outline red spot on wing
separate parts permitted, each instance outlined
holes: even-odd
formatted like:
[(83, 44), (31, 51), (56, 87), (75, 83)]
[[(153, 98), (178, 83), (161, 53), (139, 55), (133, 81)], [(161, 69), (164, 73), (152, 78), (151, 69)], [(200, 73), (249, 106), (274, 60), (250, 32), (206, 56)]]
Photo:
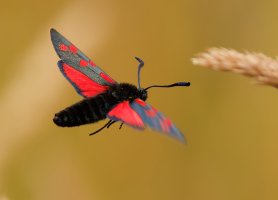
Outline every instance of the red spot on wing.
[(149, 109), (151, 110), (146, 110), (145, 112), (148, 117), (155, 117), (156, 116), (158, 111), (154, 108)]
[(108, 116), (114, 118), (118, 119), (128, 124), (139, 128), (143, 128), (144, 126), (144, 124), (142, 120), (138, 114), (130, 107), (130, 105), (128, 101), (124, 101), (120, 103), (108, 113)]
[(67, 48), (69, 47), (62, 43), (60, 44), (59, 45), (59, 49), (62, 51), (68, 51), (69, 48)]
[(102, 78), (108, 82), (113, 84), (114, 82), (115, 84), (115, 81), (107, 75), (102, 72), (101, 71), (100, 75)]
[(94, 67), (98, 66), (92, 61), (89, 61), (90, 65), (92, 65)]
[(136, 101), (135, 102), (144, 107), (146, 106), (146, 103), (142, 100), (138, 98), (134, 100)]
[(76, 54), (78, 50), (75, 46), (71, 44), (69, 47), (70, 51), (74, 54)]
[(80, 93), (84, 96), (88, 97), (92, 97), (102, 93), (106, 91), (106, 90), (110, 87), (101, 85), (95, 82), (88, 77), (82, 73), (78, 71), (70, 66), (64, 63), (63, 64), (63, 69), (64, 73), (76, 86), (80, 91)]
[(85, 67), (88, 66), (89, 63), (85, 60), (80, 60), (79, 66), (80, 65), (81, 67)]
[(162, 126), (162, 131), (168, 133), (170, 132), (170, 129), (172, 125), (172, 122), (169, 120), (171, 119), (165, 118), (164, 118), (159, 121), (160, 123), (161, 128)]

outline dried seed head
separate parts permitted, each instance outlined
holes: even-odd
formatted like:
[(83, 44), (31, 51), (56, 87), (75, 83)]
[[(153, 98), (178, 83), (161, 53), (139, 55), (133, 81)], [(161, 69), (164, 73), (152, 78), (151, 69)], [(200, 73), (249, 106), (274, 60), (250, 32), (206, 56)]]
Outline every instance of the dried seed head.
[(278, 88), (278, 59), (276, 58), (274, 59), (265, 55), (261, 53), (249, 52), (241, 53), (236, 51), (232, 49), (220, 48), (211, 48), (204, 52), (199, 54), (194, 58), (192, 58), (192, 64), (197, 65), (220, 71), (230, 71), (248, 76), (254, 77), (261, 83), (273, 86)]

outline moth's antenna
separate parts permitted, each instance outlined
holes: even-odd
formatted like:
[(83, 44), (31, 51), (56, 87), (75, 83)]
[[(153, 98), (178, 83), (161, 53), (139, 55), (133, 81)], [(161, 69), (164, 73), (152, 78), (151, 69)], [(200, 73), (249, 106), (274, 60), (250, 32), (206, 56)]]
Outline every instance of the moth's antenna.
[(139, 62), (138, 69), (138, 89), (140, 90), (141, 89), (140, 82), (140, 73), (141, 69), (144, 65), (144, 63), (140, 58), (136, 57), (134, 58)]
[(145, 90), (147, 90), (153, 87), (169, 87), (184, 86), (188, 86), (186, 87), (190, 86), (190, 82), (179, 82), (169, 85), (156, 85), (150, 86), (144, 89)]

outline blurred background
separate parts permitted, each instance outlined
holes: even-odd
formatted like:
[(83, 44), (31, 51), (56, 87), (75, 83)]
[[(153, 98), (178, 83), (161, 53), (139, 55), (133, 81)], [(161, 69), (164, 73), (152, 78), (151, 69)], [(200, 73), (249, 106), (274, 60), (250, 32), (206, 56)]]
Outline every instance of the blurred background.
[[(232, 48), (239, 50), (259, 51), (274, 57), (278, 54), (277, 38), (278, 32), (278, 2), (273, 0), (258, 1), (244, 0), (212, 0), (208, 1), (196, 0), (153, 1), (103, 0), (83, 0), (75, 1), (55, 0), (43, 1), (3, 1), (0, 8), (1, 33), (0, 38), (1, 45), (0, 114), (0, 200), (94, 199), (95, 200), (138, 199), (235, 200), (261, 199), (268, 200), (278, 198), (278, 161), (277, 90), (271, 87), (258, 85), (252, 79), (229, 73), (217, 72), (192, 65), (190, 59), (199, 52), (203, 51), (212, 46)], [(141, 82), (142, 86), (153, 84), (168, 84), (179, 81), (191, 81), (192, 86), (188, 88), (150, 89), (148, 102), (168, 116), (183, 132), (187, 138), (189, 145), (184, 145), (173, 139), (147, 129), (141, 132), (125, 126), (119, 132), (117, 124), (91, 137), (87, 135), (102, 126), (105, 122), (73, 128), (58, 128), (52, 121), (54, 114), (81, 99), (59, 71), (56, 65), (58, 58), (54, 51), (50, 40), (49, 31), (53, 26), (91, 58), (116, 80), (137, 84), (137, 62), (133, 56), (141, 57), (145, 62)]]

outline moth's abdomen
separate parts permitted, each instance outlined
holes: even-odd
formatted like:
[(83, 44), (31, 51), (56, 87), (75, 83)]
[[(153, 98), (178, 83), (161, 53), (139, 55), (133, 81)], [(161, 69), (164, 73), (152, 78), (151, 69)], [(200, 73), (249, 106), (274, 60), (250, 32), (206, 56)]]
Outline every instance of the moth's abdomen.
[(112, 96), (107, 93), (104, 93), (92, 98), (88, 98), (81, 101), (55, 114), (55, 116), (53, 120), (56, 125), (64, 127), (68, 127), (77, 126), (90, 123), (93, 123), (106, 118), (108, 112), (115, 106), (117, 102), (116, 101)]

